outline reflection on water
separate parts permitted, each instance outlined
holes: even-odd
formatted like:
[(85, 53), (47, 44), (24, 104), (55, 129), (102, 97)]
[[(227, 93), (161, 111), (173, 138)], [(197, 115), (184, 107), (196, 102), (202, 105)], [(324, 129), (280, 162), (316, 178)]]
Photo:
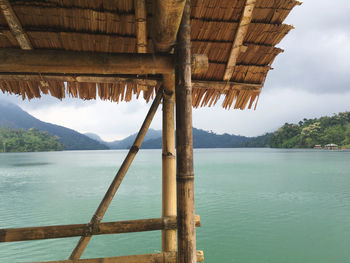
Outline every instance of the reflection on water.
[[(202, 149), (194, 151), (195, 163), (196, 213), (201, 215), (202, 227), (197, 230), (197, 247), (204, 250), (206, 262), (279, 263), (305, 262), (310, 263), (348, 263), (350, 258), (350, 190), (350, 152), (335, 152), (304, 150), (240, 149)], [(126, 151), (80, 151), (74, 152), (27, 153), (0, 154), (0, 228), (48, 225), (88, 223), (126, 154)], [(103, 221), (111, 221), (161, 217), (161, 150), (142, 150), (136, 158), (116, 195)], [(160, 251), (160, 231), (153, 232), (97, 236), (93, 238), (83, 256), (85, 258), (151, 253)], [(0, 243), (0, 262), (25, 262), (67, 259), (79, 238), (74, 238), (7, 243)]]
[(17, 167), (33, 166), (42, 166), (52, 164), (48, 162), (33, 162), (31, 163), (15, 163), (10, 165)]

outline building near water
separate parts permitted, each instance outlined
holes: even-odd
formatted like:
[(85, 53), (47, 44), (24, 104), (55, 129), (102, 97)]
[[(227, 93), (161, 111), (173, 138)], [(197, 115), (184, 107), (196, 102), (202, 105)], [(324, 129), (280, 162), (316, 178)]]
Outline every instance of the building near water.
[(316, 145), (315, 144), (314, 149), (322, 149), (322, 146), (320, 145)]
[(335, 144), (327, 144), (327, 146), (326, 144), (324, 148), (327, 150), (338, 150), (339, 148), (339, 146)]
[[(200, 227), (200, 217), (195, 215), (192, 122), (192, 107), (212, 107), (220, 100), (225, 109), (255, 109), (267, 75), (276, 56), (284, 50), (276, 46), (294, 27), (283, 22), (293, 8), (301, 3), (295, 0), (282, 1), (268, 0), (231, 0), (227, 1), (213, 0), (93, 0), (56, 0), (36, 1), (0, 0), (0, 24), (2, 28), (0, 36), (0, 90), (5, 93), (20, 95), (24, 99), (30, 100), (45, 95), (51, 95), (61, 100), (68, 96), (88, 100), (99, 98), (113, 102), (128, 101), (140, 98), (153, 102), (134, 142), (113, 181), (89, 222), (73, 225), (0, 229), (0, 242), (5, 242), (72, 237), (81, 237), (68, 259), (58, 262), (166, 262), (191, 263), (204, 260), (203, 251), (196, 249), (196, 227)], [(161, 101), (163, 118), (162, 153), (162, 213), (159, 218), (106, 223), (102, 220), (140, 146)], [(158, 253), (107, 258), (80, 259), (93, 235), (127, 233), (160, 230), (162, 234), (162, 250)], [(175, 126), (177, 140), (175, 149)]]

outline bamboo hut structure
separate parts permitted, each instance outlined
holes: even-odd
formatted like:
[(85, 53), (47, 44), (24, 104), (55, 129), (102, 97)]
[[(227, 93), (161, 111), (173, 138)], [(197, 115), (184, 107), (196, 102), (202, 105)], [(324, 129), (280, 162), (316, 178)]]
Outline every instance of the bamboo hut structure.
[[(96, 211), (87, 224), (5, 229), (0, 229), (0, 242), (6, 242), (80, 236), (80, 240), (68, 259), (54, 262), (167, 262), (192, 263), (204, 260), (203, 252), (196, 250), (196, 227), (200, 226), (200, 218), (194, 214), (194, 183), (192, 127), (192, 107), (214, 106), (222, 97), (224, 109), (247, 109), (255, 108), (266, 77), (276, 56), (284, 50), (275, 47), (293, 27), (282, 23), (292, 9), (301, 3), (294, 0), (104, 0), (42, 0), (0, 0), (0, 88), (2, 92), (19, 95), (24, 99), (40, 98), (44, 93), (63, 100), (66, 96), (88, 100), (98, 98), (114, 102), (127, 101), (141, 97), (147, 101), (154, 100), (135, 140), (119, 170)], [(102, 222), (103, 217), (140, 147), (154, 115), (161, 102), (163, 107), (162, 190), (162, 214), (160, 218), (115, 222)], [(162, 230), (162, 253), (93, 259), (80, 259), (92, 235), (125, 233), (151, 230)], [(175, 127), (177, 140), (175, 149)]]

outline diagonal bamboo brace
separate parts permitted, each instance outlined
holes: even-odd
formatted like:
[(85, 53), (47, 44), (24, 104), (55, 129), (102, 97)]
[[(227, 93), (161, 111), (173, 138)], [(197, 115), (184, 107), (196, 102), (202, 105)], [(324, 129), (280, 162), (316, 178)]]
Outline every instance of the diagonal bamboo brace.
[[(156, 96), (142, 125), (136, 138), (126, 157), (111, 184), (104, 197), (92, 218), (87, 226), (94, 228), (98, 226), (111, 202), (123, 179), (138, 151), (142, 143), (151, 123), (159, 105), (163, 96), (163, 90), (161, 87), (158, 91)], [(91, 235), (86, 235), (81, 237), (77, 245), (68, 259), (75, 260), (80, 258), (83, 252), (91, 239)]]

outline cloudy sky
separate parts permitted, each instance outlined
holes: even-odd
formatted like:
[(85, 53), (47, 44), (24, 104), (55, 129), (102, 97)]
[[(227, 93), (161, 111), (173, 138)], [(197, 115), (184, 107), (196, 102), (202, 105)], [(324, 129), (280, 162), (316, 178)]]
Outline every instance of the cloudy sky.
[[(346, 0), (305, 0), (303, 5), (295, 8), (285, 22), (296, 27), (278, 46), (286, 50), (279, 55), (273, 65), (274, 70), (270, 71), (264, 87), (256, 110), (223, 110), (219, 103), (213, 108), (206, 108), (194, 109), (193, 116), (193, 126), (199, 128), (216, 132), (254, 136), (273, 131), (286, 122), (297, 122), (302, 119), (322, 116), (350, 110), (350, 22), (349, 18), (350, 2)], [(65, 126), (81, 132), (94, 132), (107, 141), (123, 138), (138, 130), (149, 107), (143, 100), (117, 104), (101, 101), (83, 101), (75, 99), (66, 99), (62, 101), (48, 97), (28, 102), (24, 102), (18, 97), (0, 94), (0, 99), (5, 99), (16, 103), (25, 110), (41, 120)], [(151, 128), (161, 129), (161, 113), (159, 109)]]

